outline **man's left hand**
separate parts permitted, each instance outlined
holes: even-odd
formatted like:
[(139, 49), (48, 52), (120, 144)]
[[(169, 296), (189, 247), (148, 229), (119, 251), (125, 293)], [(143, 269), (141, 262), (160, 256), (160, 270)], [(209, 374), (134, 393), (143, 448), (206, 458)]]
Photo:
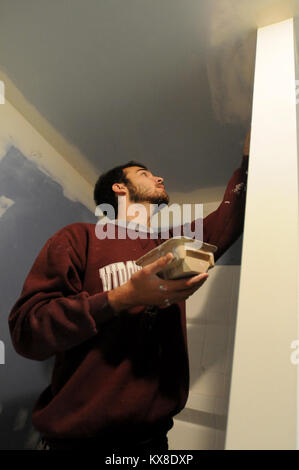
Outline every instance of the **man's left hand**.
[(250, 129), (247, 134), (244, 145), (243, 150), (243, 155), (249, 155), (250, 147), (250, 141), (251, 129)]

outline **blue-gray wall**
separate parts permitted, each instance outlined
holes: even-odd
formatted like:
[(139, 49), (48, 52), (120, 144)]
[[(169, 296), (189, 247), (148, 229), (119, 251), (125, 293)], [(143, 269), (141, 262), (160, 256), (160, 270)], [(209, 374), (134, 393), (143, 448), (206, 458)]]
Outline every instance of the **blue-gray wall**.
[(52, 360), (42, 362), (32, 361), (18, 355), (12, 347), (8, 327), (8, 316), (10, 311), (20, 294), (25, 279), (35, 259), (42, 247), (50, 236), (65, 225), (75, 222), (89, 222), (96, 223), (97, 219), (92, 212), (79, 202), (73, 202), (64, 196), (62, 187), (48, 176), (43, 173), (15, 147), (10, 147), (7, 153), (0, 162), (0, 195), (13, 200), (14, 204), (0, 218), (0, 257), (1, 261), (0, 278), (1, 301), (0, 306), (0, 338), (5, 344), (5, 364), (0, 366), (0, 449), (9, 449), (13, 450), (27, 448), (33, 445), (37, 435), (32, 432), (31, 417), (31, 410), (40, 393), (48, 384)]

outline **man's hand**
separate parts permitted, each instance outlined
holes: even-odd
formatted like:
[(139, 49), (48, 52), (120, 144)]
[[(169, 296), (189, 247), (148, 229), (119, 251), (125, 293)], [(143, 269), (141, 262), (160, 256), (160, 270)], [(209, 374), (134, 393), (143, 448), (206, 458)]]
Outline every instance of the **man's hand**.
[(250, 145), (250, 139), (251, 133), (251, 129), (250, 129), (247, 134), (246, 137), (244, 144), (243, 151), (243, 155), (249, 155)]
[(153, 305), (162, 307), (166, 307), (172, 304), (186, 299), (191, 295), (205, 282), (208, 277), (207, 273), (197, 275), (187, 279), (175, 280), (163, 280), (156, 274), (173, 259), (173, 255), (169, 253), (156, 261), (146, 266), (132, 275), (131, 279), (123, 285), (108, 292), (108, 300), (112, 308), (117, 312), (139, 306), (144, 306)]

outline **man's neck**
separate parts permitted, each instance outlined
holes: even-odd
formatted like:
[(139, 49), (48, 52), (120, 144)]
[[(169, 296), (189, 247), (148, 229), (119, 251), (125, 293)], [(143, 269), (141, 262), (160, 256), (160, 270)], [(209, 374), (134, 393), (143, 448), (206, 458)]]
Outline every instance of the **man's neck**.
[(136, 203), (129, 201), (125, 198), (119, 201), (118, 208), (118, 213), (117, 220), (122, 220), (127, 222), (134, 221), (134, 223), (139, 224), (143, 226), (150, 227), (153, 210), (153, 206), (150, 202), (146, 201), (140, 203)]

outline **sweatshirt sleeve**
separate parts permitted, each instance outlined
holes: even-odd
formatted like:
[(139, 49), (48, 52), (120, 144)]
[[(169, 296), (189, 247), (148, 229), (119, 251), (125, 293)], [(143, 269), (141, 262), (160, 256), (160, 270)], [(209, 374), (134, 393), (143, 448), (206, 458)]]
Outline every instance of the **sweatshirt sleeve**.
[(69, 237), (60, 231), (48, 240), (40, 252), (27, 276), (20, 296), (10, 312), (8, 323), (14, 348), (21, 355), (28, 358), (38, 360), (44, 360), (59, 352), (67, 350), (79, 344), (97, 334), (102, 324), (117, 315), (108, 303), (107, 292), (90, 295), (86, 291), (82, 291), (83, 263), (82, 256), (74, 249)]
[(243, 155), (241, 166), (235, 170), (226, 188), (222, 202), (216, 210), (203, 219), (203, 238), (205, 242), (215, 245), (219, 248), (214, 254), (215, 261), (236, 241), (243, 232), (246, 201), (246, 193), (248, 162), (248, 155)]

